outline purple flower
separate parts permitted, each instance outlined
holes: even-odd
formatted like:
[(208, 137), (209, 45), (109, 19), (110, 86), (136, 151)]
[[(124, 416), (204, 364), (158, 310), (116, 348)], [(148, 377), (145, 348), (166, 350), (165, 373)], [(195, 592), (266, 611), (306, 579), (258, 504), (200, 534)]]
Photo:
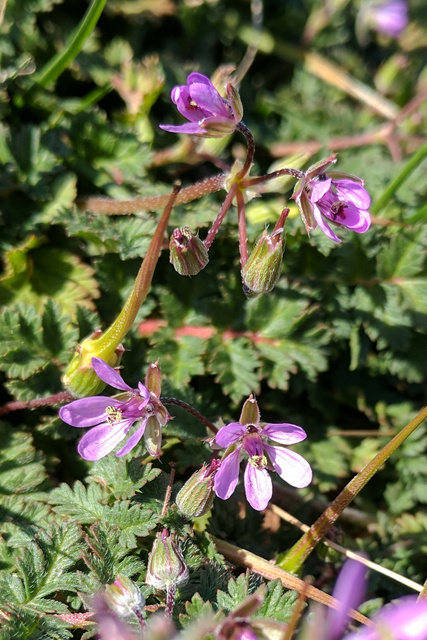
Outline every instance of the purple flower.
[(303, 457), (283, 447), (306, 439), (306, 434), (301, 427), (289, 423), (271, 424), (260, 423), (259, 408), (252, 395), (244, 404), (239, 422), (233, 422), (221, 428), (215, 436), (215, 442), (219, 447), (227, 449), (222, 459), (220, 469), (216, 472), (214, 487), (216, 495), (222, 499), (228, 499), (234, 491), (238, 481), (240, 462), (243, 457), (249, 458), (244, 474), (244, 481), (246, 496), (251, 506), (257, 510), (265, 510), (272, 495), (272, 483), (268, 470), (274, 470), (286, 481), (293, 486), (299, 488), (305, 487), (311, 482), (312, 476), (311, 467)]
[(363, 600), (366, 589), (366, 568), (362, 563), (349, 559), (344, 564), (336, 581), (332, 595), (338, 600), (339, 605), (337, 609), (328, 609), (326, 624), (326, 634), (327, 640), (338, 640), (347, 626), (349, 617), (348, 613), (351, 608), (357, 608)]
[(326, 173), (326, 169), (337, 160), (334, 155), (309, 168), (304, 179), (297, 183), (294, 197), (299, 208), (308, 232), (318, 226), (332, 240), (336, 242), (342, 242), (328, 224), (331, 223), (339, 227), (345, 227), (358, 233), (365, 233), (371, 225), (371, 218), (368, 210), (370, 205), (370, 197), (364, 186), (364, 181), (353, 175), (330, 171)]
[(100, 358), (92, 358), (92, 366), (99, 379), (122, 392), (115, 397), (95, 396), (75, 400), (60, 409), (59, 416), (66, 423), (79, 428), (92, 427), (79, 442), (78, 452), (84, 459), (93, 461), (98, 460), (111, 452), (127, 435), (134, 423), (138, 423), (137, 428), (124, 445), (115, 455), (124, 456), (132, 450), (143, 436), (149, 453), (154, 456), (160, 456), (161, 428), (172, 418), (160, 401), (160, 370), (156, 364), (150, 365), (146, 377), (146, 387), (140, 381), (136, 390), (125, 383), (121, 375)]
[(365, 19), (367, 23), (371, 28), (392, 38), (399, 38), (401, 34), (406, 27), (409, 21), (407, 4), (405, 0), (385, 0), (385, 1), (369, 5), (366, 11)]
[(188, 75), (187, 84), (174, 87), (171, 93), (171, 98), (180, 112), (190, 122), (180, 125), (159, 125), (163, 130), (174, 133), (180, 133), (210, 137), (223, 137), (232, 133), (242, 118), (243, 113), (240, 99), (236, 91), (231, 85), (227, 85), (228, 101), (222, 97), (209, 79), (202, 74), (195, 72)]
[[(390, 605), (384, 606), (373, 620), (373, 626), (365, 628), (345, 636), (345, 640), (427, 640), (427, 600), (417, 600), (416, 596), (408, 596), (400, 599)], [(347, 585), (350, 590), (352, 585)]]

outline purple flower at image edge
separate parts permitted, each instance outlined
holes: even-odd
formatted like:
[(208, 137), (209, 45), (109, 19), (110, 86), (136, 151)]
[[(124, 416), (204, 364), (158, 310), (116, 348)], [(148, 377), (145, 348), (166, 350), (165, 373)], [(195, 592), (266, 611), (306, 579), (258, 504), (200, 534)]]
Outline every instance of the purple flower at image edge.
[[(300, 455), (283, 447), (306, 439), (306, 434), (302, 428), (296, 425), (286, 423), (274, 424), (260, 424), (258, 406), (252, 397), (245, 402), (239, 422), (233, 422), (221, 428), (215, 436), (216, 445), (231, 451), (226, 451), (215, 477), (214, 487), (216, 495), (222, 499), (228, 499), (234, 491), (238, 482), (241, 459), (246, 457), (248, 461), (244, 474), (244, 483), (246, 496), (249, 503), (255, 510), (262, 510), (266, 508), (272, 496), (272, 483), (268, 470), (274, 470), (287, 482), (298, 489), (308, 485), (312, 479), (312, 472), (309, 463)], [(247, 420), (248, 414), (252, 414), (255, 419)]]
[(368, 22), (371, 28), (392, 38), (399, 38), (409, 22), (408, 13), (408, 8), (406, 0), (385, 0), (384, 2), (376, 3), (370, 6), (367, 10)]
[(135, 390), (125, 383), (121, 375), (100, 358), (92, 358), (92, 365), (98, 377), (107, 384), (122, 392), (115, 397), (101, 396), (93, 396), (76, 400), (62, 407), (59, 411), (59, 416), (65, 423), (78, 428), (91, 428), (80, 440), (78, 447), (78, 452), (84, 459), (92, 461), (98, 460), (110, 453), (126, 436), (134, 423), (139, 422), (137, 429), (128, 439), (125, 445), (117, 452), (115, 456), (124, 456), (134, 448), (143, 436), (149, 421), (155, 422), (162, 427), (170, 418), (168, 413), (155, 394), (140, 382)]
[(209, 79), (201, 73), (193, 72), (187, 77), (187, 85), (181, 85), (174, 88), (171, 93), (171, 98), (178, 110), (189, 122), (181, 125), (159, 125), (161, 129), (173, 133), (179, 133), (211, 137), (222, 137), (233, 132), (241, 118), (231, 103), (222, 97)]
[(427, 600), (417, 600), (417, 596), (405, 596), (382, 608), (374, 618), (372, 627), (366, 627), (360, 630), (346, 635), (344, 640), (427, 640)]

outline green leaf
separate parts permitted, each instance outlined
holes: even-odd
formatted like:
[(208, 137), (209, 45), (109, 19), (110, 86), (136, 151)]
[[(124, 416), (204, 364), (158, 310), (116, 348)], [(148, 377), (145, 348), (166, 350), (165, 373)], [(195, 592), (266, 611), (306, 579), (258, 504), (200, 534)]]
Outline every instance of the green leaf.
[(243, 397), (248, 396), (252, 393), (258, 393), (259, 389), (259, 381), (257, 373), (259, 362), (257, 357), (248, 339), (239, 337), (233, 340), (225, 340), (221, 342), (221, 338), (215, 338), (211, 339), (209, 369), (215, 376), (215, 381), (221, 385), (225, 394), (229, 394), (233, 402), (239, 402)]

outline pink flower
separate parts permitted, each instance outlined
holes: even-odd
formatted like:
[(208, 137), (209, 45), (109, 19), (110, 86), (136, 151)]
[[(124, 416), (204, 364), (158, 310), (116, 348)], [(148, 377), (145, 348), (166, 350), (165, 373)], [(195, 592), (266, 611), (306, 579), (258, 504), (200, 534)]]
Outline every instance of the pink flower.
[(171, 93), (171, 98), (179, 111), (190, 122), (180, 125), (159, 125), (163, 130), (174, 133), (180, 133), (210, 137), (223, 137), (232, 133), (242, 118), (243, 112), (239, 96), (236, 91), (231, 85), (227, 85), (229, 100), (223, 99), (208, 77), (194, 71), (187, 77), (187, 84), (174, 87)]
[[(427, 600), (419, 600), (414, 596), (406, 596), (387, 606), (383, 607), (373, 620), (373, 627), (368, 627), (345, 636), (345, 640), (427, 640)], [(351, 584), (347, 588), (352, 589)]]
[(259, 409), (255, 399), (251, 396), (244, 404), (239, 422), (233, 422), (221, 428), (215, 436), (215, 443), (226, 450), (219, 469), (216, 473), (214, 487), (216, 495), (222, 499), (228, 499), (234, 491), (238, 481), (241, 458), (247, 458), (248, 462), (244, 474), (244, 483), (247, 500), (254, 509), (261, 510), (266, 508), (272, 495), (272, 483), (268, 470), (274, 470), (287, 482), (297, 488), (305, 487), (311, 482), (312, 472), (309, 464), (302, 456), (282, 446), (300, 442), (306, 438), (306, 432), (300, 427), (289, 423), (271, 424), (260, 423)]
[(392, 38), (399, 38), (401, 34), (406, 27), (409, 21), (408, 16), (408, 8), (405, 0), (385, 0), (385, 1), (372, 4), (366, 9), (365, 19), (371, 28)]
[(349, 174), (327, 171), (328, 167), (336, 161), (337, 156), (333, 155), (309, 168), (304, 179), (297, 184), (294, 196), (308, 232), (318, 226), (332, 241), (341, 242), (340, 238), (332, 231), (330, 223), (338, 227), (345, 227), (358, 233), (364, 233), (370, 228), (371, 218), (368, 210), (370, 205), (370, 197), (364, 186), (364, 181), (357, 177)]
[(121, 375), (100, 358), (92, 358), (92, 366), (99, 379), (122, 392), (115, 397), (95, 396), (79, 399), (67, 404), (59, 410), (59, 417), (69, 425), (80, 428), (92, 427), (79, 442), (78, 452), (84, 459), (94, 461), (107, 455), (126, 437), (133, 424), (138, 423), (137, 429), (128, 439), (125, 445), (115, 455), (124, 456), (132, 450), (143, 436), (149, 453), (154, 456), (160, 456), (161, 428), (172, 418), (160, 401), (160, 371), (157, 365), (150, 365), (146, 378), (146, 387), (140, 381), (136, 390), (125, 383)]

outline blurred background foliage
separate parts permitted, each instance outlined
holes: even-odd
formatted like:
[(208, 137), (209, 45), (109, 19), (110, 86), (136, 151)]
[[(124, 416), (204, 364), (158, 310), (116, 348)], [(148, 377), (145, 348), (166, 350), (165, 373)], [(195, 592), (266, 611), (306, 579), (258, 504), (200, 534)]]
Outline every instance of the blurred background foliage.
[[(247, 0), (110, 0), (83, 49), (56, 81), (44, 84), (42, 68), (63, 48), (89, 5), (81, 0), (5, 0), (1, 3), (0, 174), (1, 275), (0, 360), (3, 402), (47, 396), (62, 390), (60, 378), (77, 342), (114, 319), (127, 296), (154, 229), (158, 213), (141, 211), (132, 216), (108, 216), (85, 211), (79, 200), (94, 194), (119, 199), (167, 193), (177, 177), (186, 185), (213, 174), (244, 155), (244, 141), (236, 133), (231, 140), (193, 141), (160, 131), (158, 122), (179, 122), (168, 94), (194, 70), (224, 79), (238, 68), (250, 44), (259, 49), (240, 86), (246, 122), (257, 143), (253, 176), (281, 166), (304, 167), (332, 151), (339, 151), (339, 169), (364, 177), (374, 205), (374, 224), (364, 236), (341, 231), (342, 243), (336, 246), (317, 230), (308, 238), (291, 200), (282, 278), (273, 293), (247, 301), (241, 289), (236, 213), (232, 208), (210, 252), (210, 264), (195, 278), (183, 278), (174, 272), (165, 250), (161, 256), (150, 292), (126, 341), (122, 363), (125, 380), (133, 385), (143, 377), (147, 364), (158, 359), (164, 375), (164, 394), (189, 401), (212, 420), (237, 420), (243, 399), (255, 392), (264, 420), (302, 424), (309, 437), (297, 449), (309, 459), (315, 472), (312, 486), (297, 493), (277, 484), (276, 502), (310, 524), (345, 483), (425, 404), (427, 359), (426, 160), (420, 163), (382, 207), (375, 208), (387, 186), (426, 141), (427, 95), (427, 26), (424, 0), (410, 2), (410, 23), (398, 41), (371, 31), (362, 44), (355, 29), (360, 3), (344, 1), (264, 0), (264, 24), (258, 29)], [(63, 482), (70, 486), (93, 473), (74, 448), (80, 434), (60, 423), (53, 408), (6, 415), (0, 425), (4, 449), (0, 502), (4, 520), (1, 541), (21, 549), (32, 527), (59, 527), (47, 535), (58, 538), (65, 512), (53, 507), (70, 499), (65, 489), (51, 489)], [(421, 426), (355, 500), (353, 517), (340, 519), (338, 533), (348, 547), (365, 549), (372, 559), (421, 583), (427, 571), (426, 427)], [(235, 503), (216, 502), (210, 525), (212, 533), (271, 558), (299, 536), (293, 528), (246, 512), (250, 528)], [(184, 479), (208, 457), (204, 429), (180, 410), (165, 430), (166, 454), (156, 466), (164, 471), (169, 461), (178, 462), (178, 479)], [(247, 205), (250, 243), (275, 221), (292, 194), (292, 183), (284, 180)], [(219, 209), (222, 192), (174, 209), (170, 227), (188, 224), (203, 237)], [(105, 559), (101, 538), (123, 516), (99, 514), (84, 520), (76, 506), (75, 520), (86, 527), (90, 552)], [(372, 579), (372, 594), (385, 598), (403, 591), (383, 577)], [(312, 557), (306, 567), (321, 583), (332, 575), (322, 559)], [(136, 541), (156, 525), (122, 538), (134, 561), (141, 553)], [(78, 564), (79, 532), (77, 528), (66, 544)], [(13, 552), (4, 547), (2, 565), (7, 575), (13, 565)], [(71, 577), (68, 587), (59, 581), (55, 589), (86, 589)], [(86, 590), (107, 580), (101, 569)], [(130, 495), (128, 487), (116, 501), (123, 505)], [(115, 569), (125, 561), (120, 555), (110, 560)], [(35, 550), (25, 566), (40, 560)], [(73, 595), (68, 604), (76, 609), (79, 600)], [(138, 574), (131, 562), (125, 573)]]

